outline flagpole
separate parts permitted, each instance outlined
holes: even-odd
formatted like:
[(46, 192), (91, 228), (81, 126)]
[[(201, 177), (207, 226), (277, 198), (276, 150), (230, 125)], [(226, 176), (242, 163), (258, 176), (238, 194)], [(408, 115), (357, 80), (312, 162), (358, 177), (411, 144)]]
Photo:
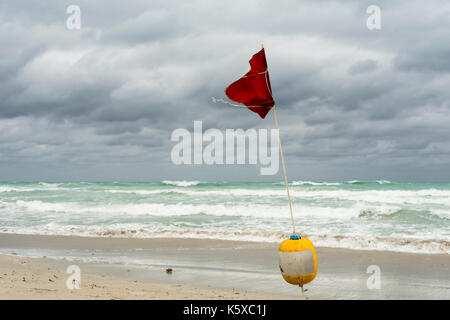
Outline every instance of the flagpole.
[[(292, 203), (289, 190), (288, 183), (287, 175), (285, 165), (284, 157), (282, 147), (278, 122), (276, 114), (276, 109), (274, 104), (273, 109), (273, 111), (275, 123), (275, 126), (278, 132), (278, 139), (280, 155), (281, 155), (282, 165), (285, 183), (289, 205), (293, 232), (294, 235), (296, 233), (295, 229), (295, 225), (292, 207)], [(262, 49), (264, 49), (264, 45), (262, 45)], [(269, 84), (268, 86), (269, 90), (270, 90)]]
[(293, 230), (293, 234), (297, 233), (296, 232), (295, 229), (295, 225), (293, 213), (292, 206), (288, 184), (288, 182), (285, 164), (282, 147), (281, 143), (280, 132), (277, 118), (275, 104), (273, 107), (273, 113), (275, 122), (275, 126), (278, 132), (278, 139), (279, 147), (281, 158), (282, 166), (287, 194), (289, 205), (292, 224)]

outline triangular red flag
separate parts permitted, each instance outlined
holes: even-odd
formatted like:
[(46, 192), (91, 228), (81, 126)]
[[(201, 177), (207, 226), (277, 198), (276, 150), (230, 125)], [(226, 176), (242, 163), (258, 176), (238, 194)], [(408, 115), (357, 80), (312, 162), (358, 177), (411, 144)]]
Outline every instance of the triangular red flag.
[(225, 90), (225, 94), (233, 101), (246, 105), (250, 110), (259, 114), (263, 119), (274, 105), (274, 98), (273, 100), (264, 47), (258, 53), (254, 54), (250, 61), (251, 70), (238, 80), (229, 85)]

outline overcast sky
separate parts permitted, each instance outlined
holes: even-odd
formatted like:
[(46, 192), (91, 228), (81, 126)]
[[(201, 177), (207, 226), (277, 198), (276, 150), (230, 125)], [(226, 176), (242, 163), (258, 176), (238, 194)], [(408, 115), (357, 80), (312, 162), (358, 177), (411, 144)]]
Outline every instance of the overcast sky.
[[(131, 1), (32, 0), (26, 1), (1, 1), (0, 7), (0, 180), (78, 181), (99, 180), (215, 180), (282, 181), (281, 170), (277, 176), (260, 176), (258, 165), (222, 166), (174, 166), (170, 159), (172, 131), (177, 128), (193, 130), (193, 120), (202, 120), (204, 128), (270, 128), (274, 126), (272, 112), (263, 120), (248, 110), (210, 102), (212, 96), (224, 99), (224, 88), (249, 70), (248, 59), (264, 44), (266, 51), (290, 180), (340, 181), (385, 179), (395, 181), (450, 181), (450, 4), (449, 0), (367, 1), (326, 1), (320, 0), (296, 1)], [(76, 3), (81, 9), (81, 30), (68, 30), (66, 7)], [(381, 30), (368, 30), (366, 8), (374, 3), (381, 8)]]

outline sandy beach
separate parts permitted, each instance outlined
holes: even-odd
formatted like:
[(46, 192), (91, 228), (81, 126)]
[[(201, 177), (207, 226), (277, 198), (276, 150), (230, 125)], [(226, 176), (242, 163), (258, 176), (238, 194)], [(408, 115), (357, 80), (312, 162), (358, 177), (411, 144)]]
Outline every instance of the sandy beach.
[[(67, 288), (66, 282), (70, 274), (66, 273), (67, 267), (72, 264), (65, 259), (61, 260), (52, 259), (45, 256), (37, 258), (19, 256), (14, 252), (8, 255), (0, 254), (0, 299), (62, 299), (66, 300), (79, 299), (100, 299), (104, 300), (117, 299), (168, 299), (172, 300), (193, 299), (212, 300), (216, 299), (227, 300), (240, 299), (267, 300), (292, 299), (296, 297), (282, 295), (253, 292), (241, 289), (229, 289), (215, 288), (208, 286), (196, 286), (170, 282), (172, 275), (166, 272), (165, 267), (159, 270), (160, 281), (132, 277), (128, 268), (112, 271), (102, 265), (77, 263), (83, 271), (80, 289), (71, 290)], [(99, 238), (93, 239), (77, 237), (55, 237), (0, 234), (1, 246), (15, 246), (19, 249), (26, 247), (43, 248), (47, 247), (88, 249), (94, 247), (106, 249), (119, 248), (153, 247), (165, 244), (165, 248), (180, 248), (179, 242), (156, 239), (151, 242), (139, 239), (105, 239)], [(212, 247), (218, 246), (217, 242)]]
[[(277, 262), (277, 244), (213, 240), (164, 238), (152, 239), (120, 238), (93, 238), (83, 237), (0, 234), (0, 299), (300, 299), (299, 289), (284, 282), (279, 274)], [(318, 277), (308, 286), (307, 299), (368, 299), (377, 298), (408, 299), (445, 299), (450, 297), (450, 285), (448, 267), (450, 263), (450, 255), (401, 253), (384, 251), (366, 251), (330, 248), (317, 248), (319, 263)], [(69, 290), (66, 286), (68, 266), (76, 264), (81, 270), (81, 290)], [(381, 289), (371, 291), (367, 286), (367, 267), (375, 264), (381, 269)], [(173, 273), (167, 273), (166, 268), (171, 268)]]
[(31, 258), (0, 255), (0, 300), (21, 299), (53, 300), (58, 299), (68, 300), (91, 299), (111, 300), (128, 299), (150, 299), (155, 300), (166, 299), (175, 300), (192, 299), (213, 300), (217, 299), (230, 300), (237, 299), (268, 300), (292, 299), (292, 297), (259, 293), (242, 290), (229, 290), (214, 288), (200, 287), (178, 284), (159, 283), (103, 274), (101, 272), (88, 274), (83, 274), (80, 289), (69, 290), (65, 284), (69, 276), (66, 272), (66, 264), (60, 261), (42, 258)]

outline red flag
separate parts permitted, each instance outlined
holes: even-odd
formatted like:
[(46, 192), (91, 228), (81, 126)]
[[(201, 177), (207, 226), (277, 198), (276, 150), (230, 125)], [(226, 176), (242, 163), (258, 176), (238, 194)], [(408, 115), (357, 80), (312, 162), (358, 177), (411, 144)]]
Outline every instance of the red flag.
[(258, 53), (254, 54), (250, 61), (251, 70), (238, 80), (229, 85), (225, 90), (225, 94), (232, 100), (246, 105), (250, 110), (259, 114), (263, 119), (274, 105), (268, 71), (264, 48), (262, 48)]

